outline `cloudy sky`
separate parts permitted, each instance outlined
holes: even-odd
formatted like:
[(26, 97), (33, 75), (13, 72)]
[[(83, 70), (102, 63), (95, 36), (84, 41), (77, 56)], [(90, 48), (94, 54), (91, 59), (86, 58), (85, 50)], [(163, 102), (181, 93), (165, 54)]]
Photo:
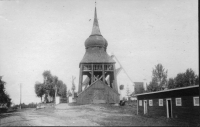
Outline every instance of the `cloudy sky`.
[[(28, 103), (41, 101), (36, 96), (34, 92), (34, 85), (36, 81), (43, 82), (42, 74), (44, 70), (50, 70), (52, 74), (58, 76), (63, 82), (67, 84), (68, 88), (71, 87), (71, 80), (72, 76), (76, 77), (75, 83), (78, 85), (79, 73), (79, 64), (85, 52), (84, 42), (91, 33), (93, 23), (95, 0), (10, 0), (0, 1), (0, 74), (6, 83), (6, 90), (10, 95), (14, 103), (19, 103), (19, 84), (22, 83), (22, 102)], [(181, 72), (185, 72), (187, 68), (192, 68), (199, 75), (198, 66), (198, 0), (97, 0), (97, 14), (101, 33), (108, 42), (107, 53), (114, 53), (134, 83), (135, 82), (144, 81), (145, 78), (148, 83), (151, 79), (152, 69), (156, 64), (161, 63), (168, 72), (168, 78), (174, 77)], [(133, 85), (122, 70), (118, 77), (118, 83), (131, 86)]]

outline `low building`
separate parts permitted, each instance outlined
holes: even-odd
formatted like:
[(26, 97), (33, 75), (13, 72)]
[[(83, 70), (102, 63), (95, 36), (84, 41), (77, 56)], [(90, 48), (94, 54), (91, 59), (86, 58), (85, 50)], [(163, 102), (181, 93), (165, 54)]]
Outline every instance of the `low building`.
[(163, 116), (169, 118), (178, 118), (188, 120), (188, 122), (200, 120), (200, 116), (199, 97), (199, 85), (195, 85), (193, 86), (183, 87), (181, 88), (171, 89), (160, 91), (145, 93), (140, 94), (136, 94), (137, 98), (137, 114), (141, 115), (158, 116)]

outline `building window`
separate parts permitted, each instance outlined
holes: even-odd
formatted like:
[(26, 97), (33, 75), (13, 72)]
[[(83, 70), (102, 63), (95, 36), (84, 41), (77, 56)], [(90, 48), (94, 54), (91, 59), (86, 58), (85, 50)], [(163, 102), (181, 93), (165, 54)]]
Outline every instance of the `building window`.
[(176, 106), (182, 106), (182, 103), (181, 98), (176, 98)]
[(159, 106), (163, 106), (163, 99), (159, 99)]
[(199, 97), (193, 97), (194, 106), (199, 106)]
[(142, 106), (142, 100), (139, 100), (139, 106)]
[(151, 100), (149, 100), (149, 106), (153, 106), (153, 101)]

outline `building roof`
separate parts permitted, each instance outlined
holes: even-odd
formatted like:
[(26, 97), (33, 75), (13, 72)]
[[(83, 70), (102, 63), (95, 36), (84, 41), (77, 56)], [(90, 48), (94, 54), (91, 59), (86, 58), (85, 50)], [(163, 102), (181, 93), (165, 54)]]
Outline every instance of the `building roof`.
[(171, 89), (159, 91), (151, 92), (139, 94), (133, 95), (136, 96), (144, 95), (151, 94), (159, 93), (172, 91), (178, 90), (187, 89), (199, 87), (199, 85), (195, 85), (193, 86), (181, 87), (179, 88)]

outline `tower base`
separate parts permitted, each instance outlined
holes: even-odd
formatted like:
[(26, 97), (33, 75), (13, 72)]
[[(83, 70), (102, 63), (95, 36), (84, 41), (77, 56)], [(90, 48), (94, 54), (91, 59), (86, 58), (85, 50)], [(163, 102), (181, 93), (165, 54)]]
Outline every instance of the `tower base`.
[(120, 99), (119, 101), (119, 93), (118, 93), (112, 88), (111, 88), (108, 86), (103, 82), (99, 80), (97, 81), (92, 84), (85, 90), (78, 94), (77, 103), (80, 104), (89, 104), (93, 103), (97, 104), (102, 103), (119, 103)]

